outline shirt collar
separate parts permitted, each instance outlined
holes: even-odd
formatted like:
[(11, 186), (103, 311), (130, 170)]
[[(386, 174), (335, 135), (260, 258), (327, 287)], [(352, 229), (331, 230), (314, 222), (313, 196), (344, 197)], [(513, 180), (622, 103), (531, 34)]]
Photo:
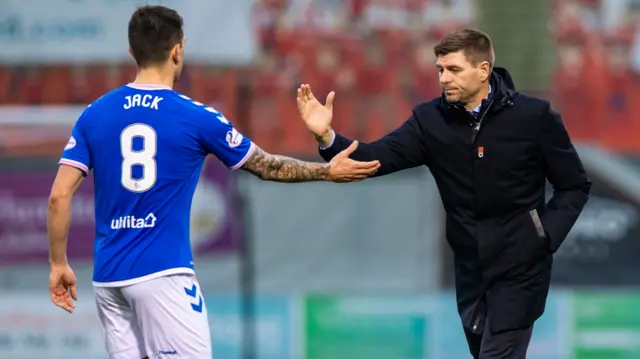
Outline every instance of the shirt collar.
[(480, 113), (484, 100), (488, 99), (491, 95), (492, 89), (490, 84), (489, 89), (489, 91), (487, 97), (474, 109), (468, 112)]

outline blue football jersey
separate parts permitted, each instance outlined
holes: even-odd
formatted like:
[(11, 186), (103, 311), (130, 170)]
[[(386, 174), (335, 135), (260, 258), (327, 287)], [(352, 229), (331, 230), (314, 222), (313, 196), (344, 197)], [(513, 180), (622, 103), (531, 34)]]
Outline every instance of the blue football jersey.
[(166, 275), (182, 273), (194, 273), (194, 268), (190, 240), (190, 214), (192, 199), (206, 156), (212, 153), (232, 170), (241, 167), (254, 149), (253, 143), (237, 131), (221, 113), (174, 91), (167, 87), (130, 84), (108, 93), (85, 109), (73, 128), (71, 137), (63, 152), (60, 164), (73, 166), (87, 174), (93, 170), (95, 193), (95, 211), (94, 286), (123, 286)]

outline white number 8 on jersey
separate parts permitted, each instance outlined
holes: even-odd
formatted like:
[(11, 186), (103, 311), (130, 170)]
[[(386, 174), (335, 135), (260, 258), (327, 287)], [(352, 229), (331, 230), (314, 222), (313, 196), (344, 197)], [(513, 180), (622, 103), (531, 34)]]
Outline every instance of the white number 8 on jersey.
[[(155, 185), (157, 177), (157, 165), (155, 159), (157, 148), (157, 136), (155, 130), (151, 127), (145, 124), (131, 124), (123, 130), (120, 136), (121, 153), (123, 157), (121, 182), (123, 187), (129, 191), (138, 193), (148, 191)], [(141, 166), (143, 171), (142, 178), (138, 179), (134, 179), (132, 175), (132, 168), (136, 165)], [(133, 138), (140, 137), (143, 141), (143, 148), (137, 152), (133, 148)]]

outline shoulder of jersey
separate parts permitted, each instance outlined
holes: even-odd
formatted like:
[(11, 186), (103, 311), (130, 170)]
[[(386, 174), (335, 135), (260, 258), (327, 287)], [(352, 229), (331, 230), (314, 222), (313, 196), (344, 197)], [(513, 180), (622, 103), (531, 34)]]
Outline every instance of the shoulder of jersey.
[(110, 91), (106, 93), (96, 100), (89, 104), (85, 110), (85, 111), (89, 111), (91, 109), (99, 108), (106, 104), (109, 100), (110, 98), (126, 89), (126, 85), (121, 87), (117, 88)]
[(212, 107), (199, 102), (194, 100), (187, 96), (176, 92), (177, 101), (185, 106), (187, 110), (197, 112), (201, 112), (206, 115), (207, 114), (213, 118), (217, 119), (221, 122), (225, 124), (231, 123), (225, 118), (223, 114)]

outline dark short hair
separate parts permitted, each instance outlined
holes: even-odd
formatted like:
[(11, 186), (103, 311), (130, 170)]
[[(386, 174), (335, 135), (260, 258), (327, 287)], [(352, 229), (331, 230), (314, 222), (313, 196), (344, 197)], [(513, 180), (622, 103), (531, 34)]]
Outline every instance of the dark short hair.
[(162, 6), (156, 6), (147, 5), (138, 8), (131, 17), (128, 27), (128, 39), (132, 54), (138, 66), (143, 67), (162, 63), (167, 60), (172, 49), (175, 45), (181, 43), (184, 35), (183, 28), (183, 19), (175, 10)]
[(484, 32), (474, 29), (465, 28), (452, 32), (441, 39), (434, 47), (434, 53), (437, 57), (446, 55), (457, 52), (462, 51), (469, 61), (474, 65), (484, 61), (488, 61), (492, 68), (495, 60), (492, 42), (489, 36)]

